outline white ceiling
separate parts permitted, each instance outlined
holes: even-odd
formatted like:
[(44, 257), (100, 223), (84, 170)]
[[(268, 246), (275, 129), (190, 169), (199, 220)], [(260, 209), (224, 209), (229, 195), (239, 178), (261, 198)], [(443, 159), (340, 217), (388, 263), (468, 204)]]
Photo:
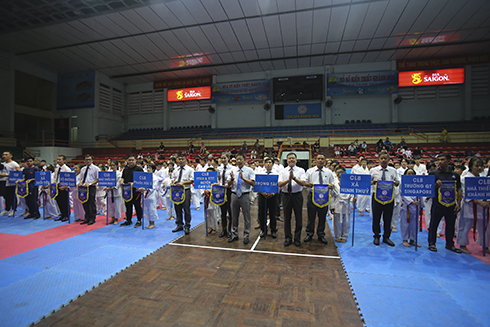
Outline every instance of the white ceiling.
[[(490, 52), (490, 0), (235, 0), (11, 0), (0, 6), (0, 49), (58, 73), (96, 69), (122, 83), (132, 84), (165, 79), (221, 74), (247, 73), (275, 69), (287, 69), (327, 65), (375, 62), (399, 59), (426, 58)], [(197, 61), (202, 60), (201, 66), (175, 67), (179, 60), (175, 57), (193, 55)]]

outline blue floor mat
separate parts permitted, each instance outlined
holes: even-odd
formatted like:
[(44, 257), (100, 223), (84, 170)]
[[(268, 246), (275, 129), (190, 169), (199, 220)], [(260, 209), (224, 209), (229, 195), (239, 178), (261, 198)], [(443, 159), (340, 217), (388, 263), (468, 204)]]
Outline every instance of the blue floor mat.
[[(130, 226), (110, 225), (4, 259), (0, 261), (0, 277), (4, 277), (0, 283), (0, 326), (26, 326), (49, 314), (78, 296), (98, 285), (117, 273), (152, 253), (176, 238), (184, 234), (183, 231), (175, 233), (170, 232), (176, 227), (175, 220), (167, 221), (166, 211), (158, 210), (159, 218), (155, 223), (156, 227), (150, 230)], [(4, 223), (3, 227), (10, 231), (21, 228), (29, 234), (35, 230), (43, 230), (52, 225), (56, 227), (58, 223), (50, 220), (42, 221), (11, 219), (9, 221), (1, 219)], [(204, 221), (203, 210), (197, 211), (192, 208), (192, 227), (196, 227)], [(28, 224), (39, 225), (37, 228)], [(133, 223), (137, 220), (133, 218)]]
[(490, 316), (485, 304), (490, 301), (490, 266), (470, 255), (454, 253), (445, 249), (445, 240), (438, 240), (438, 253), (432, 253), (427, 248), (427, 231), (420, 232), (418, 242), (423, 246), (416, 251), (413, 246), (409, 248), (403, 246), (400, 232), (391, 234), (391, 239), (397, 246), (390, 247), (383, 243), (379, 246), (373, 245), (372, 221), (370, 216), (361, 217), (356, 215), (355, 228), (355, 243), (353, 248), (350, 238), (346, 243), (336, 243), (345, 270), (366, 325), (370, 327), (384, 326), (489, 326)]

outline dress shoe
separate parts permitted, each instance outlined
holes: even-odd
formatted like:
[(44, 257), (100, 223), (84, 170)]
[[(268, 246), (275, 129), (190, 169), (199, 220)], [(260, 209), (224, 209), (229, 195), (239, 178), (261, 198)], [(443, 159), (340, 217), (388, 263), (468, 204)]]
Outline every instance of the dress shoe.
[(127, 226), (132, 225), (132, 222), (127, 220), (125, 222), (120, 225), (121, 226)]
[(230, 243), (238, 240), (239, 239), (238, 236), (232, 236), (228, 239), (228, 243)]
[(83, 222), (79, 224), (81, 225), (90, 223), (87, 221), (83, 221)]
[(271, 234), (272, 238), (275, 238), (273, 239), (277, 238), (277, 232), (272, 232)]
[(304, 238), (304, 242), (308, 242), (312, 240), (312, 235), (308, 235)]
[(65, 217), (61, 219), (61, 222), (65, 222), (69, 221), (69, 218), (67, 217)]
[(23, 218), (25, 219), (30, 219), (34, 218), (34, 215), (29, 215), (25, 217)]
[(248, 244), (249, 242), (249, 237), (245, 237), (243, 241), (244, 244)]
[(227, 236), (227, 232), (226, 231), (222, 231), (219, 235), (219, 239), (220, 238)]
[(174, 232), (178, 232), (183, 230), (183, 227), (181, 226), (177, 226), (176, 228), (171, 231)]
[(56, 221), (61, 221), (63, 218), (61, 216), (55, 219), (53, 220)]
[(295, 246), (300, 246), (301, 245), (300, 240), (295, 240), (294, 243)]
[(379, 246), (380, 245), (380, 241), (379, 237), (375, 237), (373, 241), (373, 244)]
[(184, 230), (185, 235), (189, 235), (190, 233), (190, 228), (189, 227), (185, 227)]
[(456, 253), (462, 253), (462, 249), (461, 251), (460, 249), (455, 247), (456, 246), (451, 246), (453, 247), (447, 247), (445, 248)]
[(288, 246), (292, 244), (292, 240), (288, 238), (287, 238), (284, 243), (284, 246)]
[(467, 247), (465, 246), (460, 246), (460, 250), (465, 253), (470, 254), (472, 253), (467, 249)]
[(265, 234), (267, 233), (262, 232), (260, 234), (261, 239), (262, 238), (267, 235)]
[(318, 238), (320, 242), (321, 242), (326, 245), (327, 243), (328, 245), (328, 243), (327, 239), (323, 236), (322, 236)]
[(141, 227), (141, 221), (137, 221), (135, 224), (134, 228)]
[(278, 218), (277, 216), (277, 220), (281, 222), (284, 222), (284, 219), (283, 218), (279, 216)]
[(255, 226), (254, 229), (260, 229), (261, 227), (261, 225), (259, 224)]
[(91, 221), (87, 223), (87, 225), (91, 225), (95, 224), (95, 221)]
[(383, 243), (384, 243), (390, 246), (395, 246), (394, 242), (393, 242), (388, 238), (383, 238)]
[(39, 213), (35, 215), (34, 215), (33, 219), (39, 219), (41, 217)]

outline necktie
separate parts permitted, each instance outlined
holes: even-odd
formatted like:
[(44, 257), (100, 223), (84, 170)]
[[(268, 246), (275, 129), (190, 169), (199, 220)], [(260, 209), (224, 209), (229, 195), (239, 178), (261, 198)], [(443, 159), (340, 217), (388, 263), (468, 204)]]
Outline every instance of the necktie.
[(240, 168), (237, 181), (237, 191), (236, 193), (238, 197), (241, 197), (242, 195), (242, 188), (241, 190), (242, 183), (241, 174), (242, 172)]
[(182, 166), (180, 169), (178, 180), (177, 182), (181, 182), (183, 170)]
[[(288, 184), (288, 193), (292, 193), (292, 179)], [(291, 167), (290, 171), (294, 170), (292, 168)]]
[(221, 180), (222, 180), (222, 185), (225, 185), (225, 178), (226, 166), (224, 166)]
[(58, 167), (57, 172), (56, 181), (59, 182), (59, 178), (60, 172), (61, 167)]
[(383, 169), (382, 177), (382, 181), (385, 181), (385, 177), (386, 169)]
[(114, 203), (114, 189), (111, 189), (111, 203)]
[(323, 185), (322, 171), (319, 169), (318, 168), (319, 178), (319, 184), (322, 185)]
[(83, 179), (82, 184), (86, 184), (85, 183), (88, 173), (89, 167), (87, 166), (86, 165), (86, 169)]

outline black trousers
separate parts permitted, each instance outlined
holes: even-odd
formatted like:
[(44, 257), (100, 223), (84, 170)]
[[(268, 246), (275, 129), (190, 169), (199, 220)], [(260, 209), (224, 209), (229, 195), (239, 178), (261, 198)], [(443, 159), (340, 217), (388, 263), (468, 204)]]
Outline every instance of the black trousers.
[(143, 214), (141, 204), (141, 196), (142, 196), (141, 192), (137, 192), (135, 188), (133, 188), (133, 197), (131, 201), (127, 202), (125, 202), (126, 212), (126, 220), (130, 222), (132, 221), (133, 207), (134, 206), (136, 213), (138, 222), (139, 221), (143, 220), (142, 219)]
[(89, 193), (88, 200), (84, 203), (82, 204), (85, 212), (85, 221), (87, 222), (91, 222), (91, 221), (95, 222), (96, 216), (96, 187), (96, 185), (89, 186)]
[(258, 218), (260, 227), (264, 233), (267, 233), (267, 226), (264, 225), (267, 219), (266, 204), (267, 200), (267, 210), (269, 214), (270, 224), (270, 228), (271, 232), (277, 232), (277, 225), (276, 212), (277, 198), (280, 194), (275, 194), (275, 195), (267, 199), (262, 195), (258, 193), (258, 206), (259, 214)]
[(445, 217), (445, 230), (446, 248), (452, 248), (454, 245), (454, 240), (456, 213), (454, 210), (455, 206), (445, 207), (436, 203), (437, 199), (438, 198), (434, 198), (433, 201), (434, 202), (431, 208), (431, 219), (429, 229), (428, 241), (429, 245), (435, 245), (437, 238), (437, 229), (442, 217)]
[(38, 196), (38, 187), (36, 186), (31, 186), (33, 187), (29, 187), (29, 193), (25, 198), (26, 204), (28, 208), (30, 215), (39, 215)]
[(383, 238), (390, 238), (392, 229), (391, 228), (391, 224), (394, 206), (394, 200), (390, 203), (383, 205), (376, 201), (373, 195), (372, 202), (372, 207), (373, 219), (372, 228), (375, 238), (379, 238), (381, 231), (380, 226), (381, 216), (383, 216), (384, 231)]
[(292, 214), (294, 210), (295, 221), (295, 225), (294, 240), (300, 241), (301, 237), (302, 225), (302, 218), (303, 196), (301, 191), (296, 193), (283, 193), (284, 195), (283, 209), (284, 215), (284, 231), (286, 239), (293, 239), (291, 229), (291, 224)]
[(227, 200), (224, 204), (220, 206), (221, 212), (221, 217), (222, 231), (224, 231), (229, 234), (231, 231), (232, 220), (231, 207), (231, 188), (227, 188), (226, 190), (226, 194)]
[(328, 211), (328, 206), (321, 208), (315, 205), (312, 200), (312, 192), (309, 192), (307, 203), (307, 210), (308, 220), (306, 228), (306, 234), (312, 236), (313, 236), (315, 231), (315, 222), (317, 214), (318, 218), (317, 235), (324, 238), (325, 234), (326, 216)]
[(9, 211), (12, 210), (16, 211), (17, 205), (17, 198), (15, 194), (15, 186), (6, 186), (5, 189), (4, 200), (5, 198), (5, 210)]
[(63, 218), (68, 218), (69, 216), (69, 211), (68, 194), (68, 190), (58, 190), (58, 194), (56, 198), (56, 201), (60, 210), (62, 219)]
[(190, 208), (191, 194), (190, 189), (186, 189), (185, 192), (185, 198), (184, 202), (178, 205), (175, 205), (176, 219), (176, 223), (178, 227), (180, 227), (184, 226), (184, 218), (185, 220), (185, 227), (190, 228), (191, 226), (191, 215)]

